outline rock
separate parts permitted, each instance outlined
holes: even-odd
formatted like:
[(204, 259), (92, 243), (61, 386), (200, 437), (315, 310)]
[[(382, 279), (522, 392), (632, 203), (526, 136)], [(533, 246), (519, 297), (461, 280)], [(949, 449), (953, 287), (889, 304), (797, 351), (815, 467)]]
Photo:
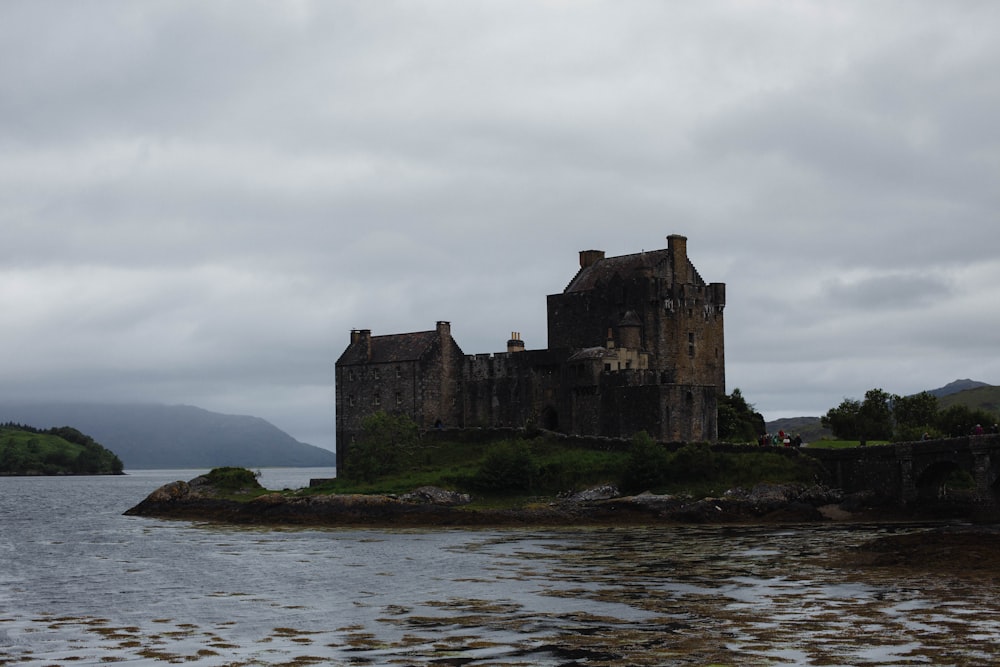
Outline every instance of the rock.
[(561, 499), (567, 502), (589, 502), (601, 500), (606, 500), (619, 497), (620, 493), (617, 487), (613, 485), (602, 485), (578, 492), (572, 493)]
[(172, 502), (186, 498), (190, 495), (191, 487), (189, 483), (181, 481), (176, 481), (162, 486), (151, 493), (146, 500), (147, 502), (160, 503)]
[(424, 486), (400, 497), (401, 501), (415, 503), (427, 503), (448, 506), (469, 504), (472, 500), (469, 494), (460, 493), (433, 486)]

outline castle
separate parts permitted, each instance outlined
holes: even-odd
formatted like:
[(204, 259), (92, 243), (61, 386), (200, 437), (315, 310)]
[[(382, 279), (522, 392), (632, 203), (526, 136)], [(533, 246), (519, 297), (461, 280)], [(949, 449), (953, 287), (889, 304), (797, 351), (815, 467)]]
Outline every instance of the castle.
[(660, 441), (709, 441), (717, 439), (717, 397), (725, 392), (724, 326), (725, 283), (705, 283), (687, 256), (687, 237), (671, 234), (666, 249), (612, 257), (599, 250), (580, 251), (580, 268), (562, 293), (547, 296), (548, 348), (529, 351), (516, 331), (507, 342), (506, 353), (465, 355), (452, 336), (449, 322), (439, 321), (434, 330), (375, 336), (368, 329), (351, 330), (350, 343), (335, 364), (337, 467), (361, 431), (362, 418), (377, 411), (407, 415), (422, 428), (523, 426), (529, 423), (568, 434), (629, 437), (642, 430)]

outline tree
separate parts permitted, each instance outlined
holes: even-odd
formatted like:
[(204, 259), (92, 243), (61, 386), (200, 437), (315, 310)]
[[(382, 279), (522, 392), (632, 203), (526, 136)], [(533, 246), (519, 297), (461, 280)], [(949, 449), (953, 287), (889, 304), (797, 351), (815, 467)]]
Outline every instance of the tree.
[(864, 400), (845, 399), (838, 407), (831, 410), (820, 419), (823, 426), (830, 429), (837, 438), (847, 440), (857, 439), (863, 444), (869, 439), (877, 439), (888, 440), (892, 438), (893, 431), (892, 406), (896, 397), (880, 389), (871, 389), (866, 392)]
[(821, 417), (821, 423), (823, 427), (831, 430), (835, 438), (845, 440), (856, 439), (860, 431), (859, 427), (861, 404), (858, 400), (845, 398), (838, 407), (830, 409), (827, 414)]
[(890, 440), (893, 435), (893, 417), (892, 406), (896, 397), (880, 389), (871, 389), (866, 392), (865, 397), (861, 405), (860, 418), (860, 429), (859, 440), (863, 443), (870, 439)]
[(718, 399), (718, 436), (720, 441), (735, 442), (753, 442), (766, 430), (765, 421), (762, 415), (754, 410), (754, 406), (746, 401), (739, 388), (734, 388), (731, 395), (720, 395)]
[(404, 465), (412, 460), (419, 443), (419, 434), (417, 426), (412, 420), (403, 415), (390, 415), (382, 410), (365, 417), (362, 421), (362, 434), (359, 440), (348, 447), (344, 473), (345, 478), (370, 482), (381, 476), (398, 472)]
[(987, 425), (994, 423), (995, 417), (991, 414), (979, 409), (972, 409), (966, 406), (956, 404), (938, 413), (935, 424), (940, 432), (946, 436), (957, 437), (969, 435), (976, 424)]
[(938, 406), (937, 397), (925, 391), (911, 396), (896, 396), (893, 406), (893, 415), (895, 422), (895, 429), (894, 438), (898, 441), (907, 441), (920, 440), (924, 433), (936, 431), (935, 425), (938, 415)]

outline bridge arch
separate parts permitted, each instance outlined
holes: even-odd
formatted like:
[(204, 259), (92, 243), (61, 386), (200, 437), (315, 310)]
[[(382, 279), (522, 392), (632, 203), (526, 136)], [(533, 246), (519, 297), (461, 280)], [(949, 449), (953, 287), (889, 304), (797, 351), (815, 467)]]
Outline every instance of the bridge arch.
[(956, 492), (971, 492), (975, 490), (976, 481), (971, 471), (956, 460), (950, 459), (941, 459), (925, 465), (921, 471), (915, 475), (914, 481), (918, 500), (926, 500), (943, 499)]

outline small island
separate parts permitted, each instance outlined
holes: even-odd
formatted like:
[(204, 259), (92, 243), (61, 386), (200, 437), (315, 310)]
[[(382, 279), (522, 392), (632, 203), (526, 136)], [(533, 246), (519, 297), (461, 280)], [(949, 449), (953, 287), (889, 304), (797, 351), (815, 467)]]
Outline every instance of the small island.
[(379, 413), (367, 422), (366, 437), (354, 444), (355, 457), (336, 479), (316, 479), (307, 489), (265, 490), (250, 471), (242, 468), (219, 468), (189, 481), (179, 480), (159, 488), (125, 514), (242, 524), (344, 526), (416, 526), (605, 525), (658, 523), (805, 522), (858, 518), (874, 510), (871, 497), (847, 496), (822, 484), (818, 461), (793, 448), (697, 443), (656, 443), (643, 432), (630, 440), (570, 437), (543, 431), (478, 432), (473, 430), (419, 432), (408, 420)]
[(20, 424), (7, 423), (0, 426), (0, 475), (9, 476), (74, 475), (94, 475), (123, 474), (123, 464), (119, 457), (77, 429), (67, 426), (49, 428), (44, 430)]

